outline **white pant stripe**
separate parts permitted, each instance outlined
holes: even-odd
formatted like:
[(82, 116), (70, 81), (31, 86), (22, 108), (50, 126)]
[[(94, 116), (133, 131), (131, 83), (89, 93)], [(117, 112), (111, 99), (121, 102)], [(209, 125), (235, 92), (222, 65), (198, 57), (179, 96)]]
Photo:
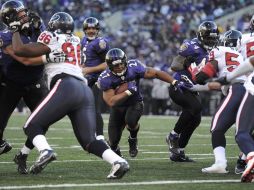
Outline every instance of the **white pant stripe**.
[(232, 86), (230, 86), (228, 95), (227, 96), (225, 100), (218, 111), (216, 113), (213, 120), (212, 125), (211, 131), (213, 131), (215, 128), (219, 117), (221, 113), (227, 105), (232, 95)]
[(59, 85), (62, 80), (60, 78), (60, 81), (59, 79), (49, 93), (44, 99), (32, 113), (27, 120), (24, 126), (24, 128), (26, 128), (30, 122), (34, 117), (41, 109), (51, 98), (55, 93)]
[(249, 94), (247, 90), (246, 92), (239, 107), (237, 114), (236, 121), (236, 134), (237, 134), (239, 127), (239, 122), (242, 110), (243, 107)]

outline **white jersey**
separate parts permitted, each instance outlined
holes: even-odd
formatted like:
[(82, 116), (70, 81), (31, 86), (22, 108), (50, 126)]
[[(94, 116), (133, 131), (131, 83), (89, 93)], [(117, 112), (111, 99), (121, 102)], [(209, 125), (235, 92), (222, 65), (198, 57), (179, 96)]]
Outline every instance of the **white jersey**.
[(243, 34), (242, 37), (240, 51), (244, 59), (244, 60), (252, 56), (254, 56), (254, 34), (251, 35), (250, 33), (246, 34)]
[(74, 76), (81, 79), (82, 80), (86, 81), (82, 73), (81, 65), (81, 61), (80, 40), (77, 36), (66, 34), (59, 34), (55, 32), (54, 33), (47, 31), (43, 31), (38, 38), (37, 42), (47, 45), (51, 50), (51, 51), (56, 50), (63, 51), (66, 55), (66, 61), (61, 63), (49, 63), (45, 65), (45, 72), (47, 76), (48, 87), (53, 77), (59, 74), (64, 73)]
[[(210, 62), (212, 60), (216, 60), (218, 63), (217, 77), (222, 77), (231, 72), (239, 65), (242, 63), (243, 63), (243, 56), (237, 51), (232, 48), (223, 46), (218, 46), (220, 47), (214, 48), (210, 53), (209, 58)], [(232, 82), (237, 81), (245, 81), (247, 77), (243, 76), (239, 76), (241, 77), (238, 77)]]
[[(216, 48), (215, 48), (210, 52), (209, 59), (210, 61), (215, 60), (216, 60), (218, 64), (217, 67), (218, 67), (217, 74), (218, 77), (222, 77), (231, 72), (239, 65), (242, 63), (243, 63), (243, 56), (239, 52), (232, 48), (230, 47), (220, 46)], [(221, 89), (223, 94), (226, 95), (227, 95), (228, 89), (230, 86), (231, 85), (223, 85)], [(239, 82), (237, 81), (243, 82), (246, 80), (246, 76), (242, 76), (238, 77), (231, 82)]]
[[(251, 35), (250, 33), (248, 34), (244, 34), (242, 37), (242, 39), (241, 52), (245, 60), (249, 59), (250, 57), (254, 56), (254, 34)], [(254, 85), (252, 79), (254, 76), (254, 72), (252, 72), (248, 77), (244, 85), (246, 89), (250, 94), (254, 95)]]

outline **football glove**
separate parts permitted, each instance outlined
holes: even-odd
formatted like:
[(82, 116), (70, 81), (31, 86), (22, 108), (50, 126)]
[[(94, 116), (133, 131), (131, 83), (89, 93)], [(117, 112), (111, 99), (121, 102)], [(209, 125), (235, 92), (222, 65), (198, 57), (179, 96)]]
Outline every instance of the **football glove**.
[(136, 83), (135, 81), (132, 81), (128, 82), (128, 90), (124, 91), (129, 95), (127, 96), (130, 96), (136, 93), (137, 92), (137, 88)]
[(59, 50), (61, 51), (57, 50), (55, 50), (53, 51), (48, 54), (43, 55), (42, 58), (43, 63), (47, 64), (48, 63), (60, 63), (65, 62), (66, 58), (66, 54), (63, 51)]
[(184, 89), (191, 89), (193, 86), (193, 84), (188, 82), (176, 80), (175, 79), (172, 83), (173, 86), (175, 91), (179, 90), (181, 93), (182, 93)]
[(11, 32), (14, 33), (20, 31), (22, 26), (20, 21), (14, 21), (10, 23), (9, 22), (9, 27), (8, 27)]
[(42, 24), (42, 19), (41, 18), (36, 12), (30, 11), (28, 15), (30, 20), (29, 19), (30, 24), (34, 26), (35, 29), (40, 29), (40, 28)]

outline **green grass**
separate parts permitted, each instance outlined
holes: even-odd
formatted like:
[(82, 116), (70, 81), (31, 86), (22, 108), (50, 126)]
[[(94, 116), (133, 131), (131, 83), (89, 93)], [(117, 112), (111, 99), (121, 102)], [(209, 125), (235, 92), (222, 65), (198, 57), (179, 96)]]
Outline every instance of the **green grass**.
[[(13, 146), (12, 152), (0, 156), (0, 189), (29, 189), (33, 188), (58, 189), (84, 189), (123, 190), (132, 189), (153, 190), (172, 189), (176, 190), (191, 189), (232, 189), (236, 190), (245, 189), (253, 189), (253, 184), (241, 184), (239, 175), (234, 175), (234, 167), (239, 150), (234, 139), (234, 128), (230, 129), (227, 134), (227, 153), (229, 174), (201, 174), (201, 168), (209, 166), (214, 162), (209, 131), (211, 118), (203, 118), (200, 126), (193, 135), (186, 149), (186, 153), (197, 162), (193, 163), (173, 163), (168, 158), (168, 148), (165, 142), (165, 137), (173, 127), (177, 117), (147, 117), (143, 116), (141, 120), (141, 129), (139, 133), (139, 153), (136, 159), (131, 159), (128, 154), (128, 145), (127, 140), (128, 134), (125, 130), (120, 144), (123, 155), (129, 162), (131, 169), (123, 179), (114, 181), (107, 180), (106, 177), (110, 170), (111, 166), (107, 163), (96, 157), (83, 151), (80, 147), (74, 135), (68, 118), (65, 118), (51, 126), (47, 136), (48, 140), (58, 155), (57, 160), (49, 165), (40, 175), (19, 175), (12, 160), (14, 156), (23, 145), (25, 138), (22, 128), (27, 116), (17, 115), (13, 115), (10, 120), (7, 128), (5, 132), (5, 137)], [(38, 155), (37, 150), (33, 150), (28, 159), (28, 164), (30, 167)], [(105, 123), (107, 126), (108, 117), (104, 116)], [(103, 131), (107, 134), (107, 128)], [(216, 181), (208, 181), (206, 180), (218, 180)], [(228, 183), (226, 180), (232, 180)]]

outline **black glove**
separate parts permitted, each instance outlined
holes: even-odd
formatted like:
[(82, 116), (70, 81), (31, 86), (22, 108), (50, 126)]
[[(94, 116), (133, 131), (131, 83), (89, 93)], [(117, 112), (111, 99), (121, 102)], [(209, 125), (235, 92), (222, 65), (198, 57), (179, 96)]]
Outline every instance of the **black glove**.
[(31, 11), (30, 10), (28, 15), (30, 20), (29, 19), (30, 24), (34, 26), (35, 29), (40, 29), (41, 26), (43, 21), (42, 20), (40, 16), (35, 12)]
[(179, 90), (182, 94), (183, 90), (184, 89), (191, 89), (193, 86), (193, 84), (188, 82), (184, 81), (175, 80), (172, 84), (174, 88), (175, 91)]
[(131, 81), (129, 82), (128, 83), (128, 89), (131, 93), (131, 95), (135, 94), (137, 91), (137, 86), (135, 81)]
[(217, 82), (221, 84), (222, 85), (227, 85), (231, 83), (228, 81), (227, 82), (226, 76), (224, 76), (222, 77), (213, 79), (213, 82)]

